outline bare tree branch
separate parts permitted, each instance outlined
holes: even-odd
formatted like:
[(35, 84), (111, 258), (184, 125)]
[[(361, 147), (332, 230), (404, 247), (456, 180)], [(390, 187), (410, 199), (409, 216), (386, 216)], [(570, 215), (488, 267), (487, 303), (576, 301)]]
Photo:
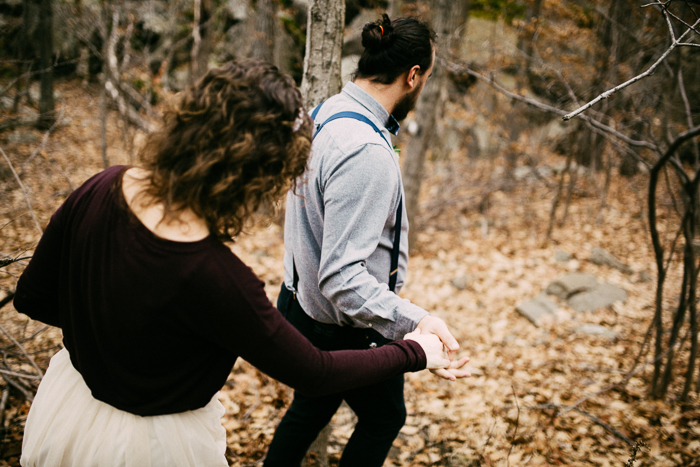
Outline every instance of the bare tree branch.
[[(42, 138), (42, 142), (35, 149), (29, 157), (23, 162), (18, 175), (22, 177), (27, 166), (40, 152), (45, 147), (48, 142), (50, 134), (52, 133), (59, 124), (63, 116), (63, 111), (61, 110), (58, 116), (52, 125), (44, 134)], [(5, 185), (0, 193), (0, 196), (5, 193), (11, 181), (8, 181)]]
[[(594, 99), (570, 113), (566, 114), (563, 118), (565, 121), (577, 116), (591, 107), (600, 101), (609, 97), (620, 90), (625, 88), (636, 82), (641, 80), (652, 74), (661, 63), (666, 60), (670, 53), (681, 44), (686, 45), (692, 45), (690, 44), (681, 42), (692, 29), (687, 29), (683, 34), (676, 39), (673, 39), (672, 43), (667, 49), (646, 71), (615, 87), (603, 93)], [(692, 28), (697, 27), (700, 23), (700, 19), (693, 24)], [(676, 36), (673, 33), (672, 28), (669, 23), (672, 37)]]
[[(694, 127), (691, 108), (689, 100), (687, 95), (683, 77), (683, 70), (679, 66), (678, 75), (678, 81), (680, 93), (684, 104), (688, 126), (690, 128)], [(697, 141), (693, 139), (694, 150), (696, 159), (695, 162), (695, 168), (697, 171), (700, 166), (700, 148)]]
[(8, 370), (0, 368), (0, 373), (11, 376), (15, 376), (15, 377), (33, 380), (41, 380), (42, 378), (41, 376), (22, 373), (15, 372)]
[(662, 13), (667, 23), (670, 37), (672, 43), (676, 43), (675, 31), (671, 22), (671, 20), (668, 13), (668, 9), (666, 7), (662, 8)]
[(513, 395), (517, 409), (517, 414), (515, 426), (508, 453), (506, 457), (507, 463), (507, 467), (511, 466), (510, 465), (509, 459), (514, 445), (518, 430), (519, 424), (520, 409), (517, 398), (517, 395), (515, 391), (514, 386), (511, 386)]
[(657, 2), (646, 4), (641, 6), (641, 8), (646, 8), (650, 6), (661, 6), (665, 7), (674, 0), (669, 0), (665, 2)]
[(0, 376), (10, 385), (22, 393), (25, 397), (25, 398), (31, 402), (33, 401), (33, 395), (25, 388), (17, 382), (8, 376), (0, 372)]
[(199, 76), (201, 71), (197, 68), (199, 63), (198, 59), (201, 43), (200, 25), (201, 15), (201, 0), (194, 0), (194, 24), (192, 34), (193, 40), (193, 44), (191, 52), (191, 56), (192, 76), (197, 77)]
[[(622, 433), (590, 413), (574, 407), (575, 411), (585, 416), (604, 429), (629, 445), (633, 447), (635, 443)], [(539, 410), (558, 409), (566, 406), (559, 404), (549, 403), (526, 408), (533, 410)], [(559, 414), (555, 412), (555, 416)]]
[(29, 197), (26, 190), (12, 164), (10, 160), (2, 148), (0, 146), (0, 151), (11, 170), (24, 195), (25, 200), (29, 209), (29, 211), (35, 223), (35, 225), (41, 235), (43, 235), (43, 231), (37, 219), (30, 202)]
[(650, 362), (648, 362), (641, 366), (628, 372), (624, 379), (622, 381), (608, 385), (600, 390), (578, 399), (577, 401), (570, 405), (561, 405), (558, 407), (562, 410), (557, 411), (556, 415), (560, 416), (572, 410), (578, 410), (577, 407), (583, 403), (612, 389), (623, 386), (632, 378), (650, 365), (659, 361), (675, 348), (683, 343), (689, 334), (681, 340), (677, 342), (663, 353)]
[(0, 301), (0, 308), (4, 307), (6, 304), (13, 300), (15, 293), (16, 292), (12, 291), (5, 297), (1, 300)]
[(43, 372), (32, 357), (31, 357), (20, 343), (0, 324), (0, 329), (12, 342), (22, 353), (28, 361), (36, 370), (40, 377), (43, 377), (44, 373)]
[(686, 22), (668, 9), (665, 9), (668, 15), (672, 16), (675, 19), (690, 29), (692, 29), (696, 34), (700, 35), (700, 30)]
[(0, 432), (4, 431), (5, 411), (9, 397), (9, 387), (5, 387), (3, 390), (2, 395), (0, 399)]
[[(493, 77), (488, 78), (465, 66), (461, 66), (445, 60), (446, 64), (455, 71), (461, 71), (470, 75), (488, 84), (503, 94), (510, 98), (527, 104), (544, 111), (556, 114), (560, 116), (564, 116), (565, 112), (557, 108), (527, 97), (511, 92), (504, 88), (495, 81)], [(660, 152), (659, 147), (652, 143), (645, 141), (640, 141), (632, 139), (611, 127), (583, 114), (580, 118), (589, 123), (594, 127), (599, 130), (617, 138), (632, 146), (642, 147), (650, 149), (657, 153)], [(650, 164), (640, 159), (647, 167)]]

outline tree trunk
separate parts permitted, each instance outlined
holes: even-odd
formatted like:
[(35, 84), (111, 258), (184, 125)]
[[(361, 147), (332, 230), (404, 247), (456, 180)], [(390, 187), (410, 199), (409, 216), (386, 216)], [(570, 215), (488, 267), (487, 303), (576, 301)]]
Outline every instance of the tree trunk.
[(53, 23), (52, 0), (39, 0), (39, 21), (34, 36), (34, 43), (37, 48), (39, 57), (40, 83), (39, 119), (37, 125), (40, 129), (48, 129), (55, 123), (55, 117), (53, 87)]
[(211, 16), (211, 0), (194, 0), (194, 9), (193, 46), (191, 51), (190, 74), (190, 83), (194, 83), (208, 72), (208, 66), (209, 56), (212, 48), (211, 43), (212, 29), (208, 22)]
[[(345, 0), (310, 0), (308, 7), (306, 46), (303, 77), (301, 91), (306, 107), (310, 109), (341, 90), (341, 62), (342, 44), (345, 20)], [(327, 425), (321, 432), (308, 451), (315, 452), (320, 465), (328, 465), (328, 443), (331, 430)]]
[(526, 24), (518, 39), (517, 47), (525, 53), (525, 63), (524, 72), (529, 76), (531, 69), (532, 61), (532, 57), (534, 49), (534, 43), (536, 35), (538, 18), (540, 14), (542, 4), (542, 0), (530, 0), (526, 12)]
[(275, 22), (277, 21), (276, 10), (276, 6), (274, 0), (257, 0), (256, 5), (255, 28), (252, 48), (251, 57), (273, 63), (274, 56), (275, 30)]
[(168, 17), (167, 26), (164, 35), (162, 49), (163, 53), (160, 65), (157, 72), (160, 77), (160, 83), (164, 90), (170, 90), (170, 71), (173, 67), (173, 62), (176, 50), (177, 43), (176, 39), (178, 24), (177, 19), (179, 15), (179, 0), (171, 0), (168, 4)]
[[(308, 453), (313, 453), (316, 455), (315, 459), (316, 461), (314, 465), (327, 466), (328, 464), (328, 447), (331, 430), (330, 424), (325, 426), (316, 439), (309, 448)], [(306, 459), (303, 463), (304, 467), (311, 465)]]
[[(417, 104), (414, 117), (418, 127), (418, 133), (411, 138), (410, 145), (405, 151), (406, 155), (403, 164), (403, 177), (405, 193), (405, 203), (410, 227), (409, 232), (409, 245), (413, 247), (420, 227), (416, 221), (419, 195), (424, 173), (423, 171), (426, 154), (431, 145), (435, 131), (438, 114), (442, 113), (445, 97), (442, 91), (447, 74), (437, 55), (432, 76), (427, 82)], [(438, 53), (440, 57), (449, 55), (451, 38), (468, 13), (468, 9), (449, 0), (431, 0), (431, 9), (434, 28), (438, 35)]]
[(311, 108), (331, 96), (341, 91), (341, 57), (345, 15), (345, 0), (313, 0), (309, 2), (307, 28), (306, 52), (301, 90), (307, 108)]
[(403, 8), (404, 0), (390, 0), (387, 10), (387, 13), (392, 20), (395, 18), (403, 16)]

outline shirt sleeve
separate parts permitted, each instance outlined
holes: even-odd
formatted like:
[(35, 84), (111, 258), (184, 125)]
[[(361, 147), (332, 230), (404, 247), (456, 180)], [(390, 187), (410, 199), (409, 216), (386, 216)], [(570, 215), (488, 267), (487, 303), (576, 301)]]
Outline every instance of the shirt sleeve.
[(58, 299), (59, 293), (60, 262), (64, 235), (64, 222), (66, 207), (65, 202), (53, 215), (41, 238), (29, 263), (19, 279), (14, 300), (14, 306), (16, 310), (27, 315), (31, 318), (53, 326), (60, 327)]
[(395, 165), (382, 145), (371, 143), (360, 146), (355, 153), (345, 155), (324, 174), (322, 190), (324, 202), (323, 237), (318, 282), (321, 293), (338, 308), (342, 311), (347, 320), (346, 324), (361, 328), (372, 327), (389, 339), (399, 339), (408, 332), (412, 331), (428, 312), (390, 291), (388, 285), (377, 280), (367, 269), (366, 262), (378, 247), (388, 220), (392, 219), (398, 203), (400, 182)]
[(113, 166), (92, 176), (68, 196), (68, 197), (52, 216), (35, 250), (31, 260), (19, 279), (14, 300), (14, 306), (16, 310), (27, 315), (31, 318), (61, 328), (59, 298), (65, 291), (67, 277), (62, 277), (61, 270), (68, 261), (69, 251), (66, 246), (69, 241), (68, 229), (71, 224), (71, 218), (75, 213), (81, 199), (86, 196), (97, 186), (104, 183), (111, 184), (115, 176), (123, 171), (124, 166)]
[(375, 349), (358, 350), (322, 351), (315, 347), (293, 326), (282, 315), (269, 301), (264, 290), (264, 284), (244, 265), (236, 275), (235, 282), (228, 285), (221, 283), (220, 287), (212, 288), (213, 280), (208, 280), (206, 308), (216, 307), (214, 323), (199, 314), (188, 315), (190, 325), (224, 348), (241, 357), (268, 375), (307, 395), (316, 396), (333, 393), (382, 381), (398, 374), (426, 369), (426, 357), (422, 347), (415, 341), (405, 340), (394, 342)]

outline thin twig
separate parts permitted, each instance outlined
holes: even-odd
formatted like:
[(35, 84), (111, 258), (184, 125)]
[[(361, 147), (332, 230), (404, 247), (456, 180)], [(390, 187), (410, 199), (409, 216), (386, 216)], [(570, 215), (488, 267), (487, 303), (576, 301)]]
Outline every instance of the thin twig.
[[(492, 78), (488, 78), (477, 72), (465, 66), (447, 61), (444, 62), (455, 71), (461, 71), (482, 81), (488, 84), (501, 93), (512, 99), (522, 102), (544, 111), (556, 114), (560, 116), (565, 116), (566, 112), (557, 108), (527, 97), (509, 91), (499, 84)], [(660, 151), (658, 146), (647, 141), (643, 141), (635, 140), (621, 133), (613, 128), (585, 115), (578, 117), (589, 123), (598, 129), (623, 141), (631, 146), (644, 147), (652, 150), (658, 154)], [(641, 160), (645, 165), (650, 166), (646, 161)]]
[(67, 174), (54, 159), (50, 159), (45, 156), (41, 154), (42, 159), (43, 159), (51, 165), (53, 165), (57, 170), (64, 178), (68, 184), (70, 188), (71, 192), (75, 190), (75, 187), (71, 181)]
[(617, 383), (614, 383), (594, 393), (588, 395), (579, 399), (573, 404), (569, 406), (564, 405), (560, 405), (563, 409), (557, 412), (555, 416), (560, 416), (571, 410), (578, 410), (577, 407), (584, 402), (588, 400), (612, 389), (619, 386), (622, 386), (627, 383), (630, 379), (650, 365), (663, 358), (673, 349), (677, 346), (682, 344), (688, 336), (687, 334), (683, 339), (679, 341), (660, 355), (653, 361), (645, 363), (644, 365), (635, 370), (628, 373), (623, 380)]
[(629, 438), (614, 428), (593, 415), (587, 412), (577, 408), (575, 410), (579, 413), (587, 417), (597, 424), (605, 429), (611, 433), (618, 438), (622, 440), (630, 446), (634, 446), (634, 442)]
[(0, 399), (0, 437), (4, 437), (4, 432), (3, 434), (4, 428), (5, 412), (7, 404), (9, 397), (9, 387), (5, 387), (3, 390), (2, 395)]
[(29, 355), (21, 344), (0, 324), (0, 329), (15, 345), (23, 354), (29, 362), (36, 370), (42, 378), (44, 374), (43, 372), (33, 358)]
[[(42, 74), (52, 70), (59, 64), (57, 63), (51, 66), (40, 70), (28, 71), (18, 76), (14, 79), (4, 88), (0, 92), (0, 96), (5, 95), (16, 83), (22, 79), (31, 77), (32, 76)], [(70, 64), (77, 63), (79, 59), (76, 58), (60, 62), (60, 65), (63, 66)], [(4, 64), (12, 61), (4, 60), (3, 59)]]
[(9, 294), (1, 300), (0, 301), (0, 308), (4, 307), (6, 304), (13, 300), (13, 299), (15, 295), (15, 291), (11, 291), (13, 292), (9, 292)]
[[(631, 446), (634, 446), (634, 442), (625, 435), (613, 427), (609, 425), (590, 413), (577, 408), (572, 408), (577, 412), (591, 419), (594, 423), (599, 425), (619, 439)], [(549, 403), (530, 407), (526, 407), (531, 410), (543, 410), (556, 409), (567, 406), (560, 404)], [(553, 415), (558, 416), (558, 412)]]
[(511, 441), (509, 449), (507, 456), (507, 467), (511, 466), (510, 465), (509, 460), (515, 441), (517, 434), (519, 423), (520, 410), (514, 386), (511, 386), (517, 409), (517, 414), (514, 432)]
[(484, 444), (482, 449), (479, 456), (483, 457), (483, 454), (486, 448), (490, 442), (497, 423), (499, 418), (495, 418), (494, 422), (490, 430), (486, 441)]
[(10, 160), (2, 148), (0, 146), (0, 151), (11, 170), (24, 195), (30, 213), (35, 223), (36, 228), (38, 229), (40, 234), (43, 235), (43, 231), (41, 228), (39, 223), (33, 210), (26, 190), (12, 164)]
[(672, 43), (678, 42), (677, 41), (675, 36), (675, 32), (670, 18), (668, 14), (668, 9), (669, 8), (666, 7), (662, 8), (662, 13), (667, 23), (670, 37)]
[(681, 18), (676, 15), (672, 12), (670, 10), (666, 9), (667, 14), (668, 14), (681, 23), (687, 27), (693, 30), (696, 34), (700, 35), (700, 30), (694, 27), (688, 23), (686, 22)]
[[(617, 86), (604, 92), (586, 104), (580, 107), (574, 111), (563, 116), (563, 120), (567, 121), (585, 111), (600, 101), (609, 97), (613, 94), (645, 78), (653, 73), (656, 69), (668, 56), (674, 49), (680, 45), (689, 45), (681, 42), (692, 29), (687, 29), (682, 35), (675, 39), (666, 51), (644, 72)], [(693, 28), (697, 27), (700, 23), (700, 19), (694, 23)]]
[(10, 377), (0, 373), (0, 377), (1, 377), (10, 385), (22, 393), (25, 397), (25, 398), (31, 402), (33, 401), (33, 395), (25, 388), (17, 382), (10, 378)]
[[(48, 143), (49, 137), (59, 124), (63, 117), (64, 112), (61, 110), (58, 115), (51, 127), (45, 132), (42, 138), (42, 142), (35, 149), (32, 153), (22, 164), (19, 171), (19, 177), (22, 177), (27, 166), (35, 158), (46, 145)], [(1, 195), (5, 193), (9, 185), (9, 180), (3, 188), (2, 192), (0, 194)]]
[(22, 373), (15, 372), (8, 370), (7, 370), (0, 368), (0, 373), (21, 378), (33, 380), (41, 380), (42, 378), (41, 376)]

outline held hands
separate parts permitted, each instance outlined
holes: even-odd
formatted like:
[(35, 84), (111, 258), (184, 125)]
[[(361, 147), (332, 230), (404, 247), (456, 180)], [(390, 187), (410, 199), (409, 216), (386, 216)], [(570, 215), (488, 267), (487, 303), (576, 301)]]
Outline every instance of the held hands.
[(469, 357), (463, 357), (457, 360), (454, 360), (456, 353), (460, 346), (456, 339), (452, 335), (447, 326), (443, 320), (432, 315), (428, 315), (420, 321), (415, 331), (419, 331), (423, 334), (433, 334), (437, 336), (447, 351), (443, 353), (450, 362), (449, 366), (438, 367), (431, 369), (432, 373), (439, 377), (453, 381), (459, 378), (471, 376), (469, 369), (462, 369), (470, 359)]
[(404, 339), (409, 340), (413, 340), (419, 343), (425, 352), (427, 363), (426, 368), (435, 374), (445, 379), (453, 381), (459, 378), (466, 377), (471, 375), (468, 370), (460, 370), (469, 360), (468, 356), (456, 361), (451, 361), (449, 352), (445, 351), (445, 347), (436, 334), (422, 333), (417, 327), (414, 331), (405, 335)]

